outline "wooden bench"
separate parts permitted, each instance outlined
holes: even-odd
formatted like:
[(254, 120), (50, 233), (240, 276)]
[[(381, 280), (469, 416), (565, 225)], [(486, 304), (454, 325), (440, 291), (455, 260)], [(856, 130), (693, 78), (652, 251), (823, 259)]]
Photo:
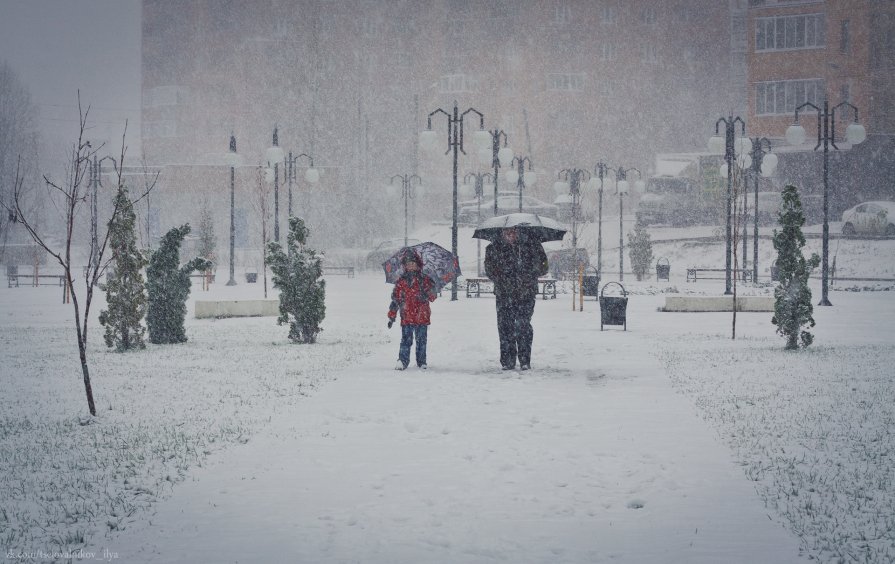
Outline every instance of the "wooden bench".
[[(686, 268), (686, 282), (694, 282), (698, 279), (726, 279), (726, 269), (710, 268)], [(731, 275), (738, 277), (738, 279), (748, 282), (752, 281), (752, 269), (731, 269)]]
[[(494, 284), (488, 277), (470, 277), (466, 279), (466, 297), (479, 297), (483, 294), (494, 294)], [(539, 292), (543, 299), (556, 299), (556, 284), (557, 280), (553, 278), (538, 278)]]
[(65, 274), (40, 274), (36, 275), (32, 274), (23, 274), (21, 273), (15, 274), (7, 273), (8, 287), (20, 287), (20, 280), (24, 278), (31, 281), (29, 285), (33, 286), (46, 285), (53, 285), (63, 287), (65, 284)]
[(323, 274), (344, 275), (350, 278), (355, 276), (355, 268), (352, 266), (323, 266)]

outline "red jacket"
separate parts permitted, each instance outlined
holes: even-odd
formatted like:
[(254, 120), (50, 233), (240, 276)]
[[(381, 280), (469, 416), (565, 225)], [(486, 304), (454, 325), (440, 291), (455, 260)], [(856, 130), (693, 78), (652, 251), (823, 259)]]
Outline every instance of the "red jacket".
[(436, 297), (433, 281), (427, 276), (420, 274), (414, 274), (406, 273), (399, 278), (392, 293), (392, 300), (388, 313), (389, 319), (394, 320), (399, 309), (401, 313), (401, 325), (429, 325), (431, 312), (429, 302), (434, 301)]

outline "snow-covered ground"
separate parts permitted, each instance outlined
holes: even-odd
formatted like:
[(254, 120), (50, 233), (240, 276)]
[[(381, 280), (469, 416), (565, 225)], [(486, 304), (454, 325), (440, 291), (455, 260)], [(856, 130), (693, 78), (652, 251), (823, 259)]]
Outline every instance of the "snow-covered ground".
[[(892, 283), (833, 285), (831, 308), (815, 308), (815, 344), (806, 351), (785, 352), (768, 313), (739, 314), (736, 340), (730, 340), (730, 313), (659, 313), (666, 292), (720, 294), (724, 281), (685, 283), (684, 268), (720, 263), (721, 244), (663, 243), (654, 254), (673, 257), (671, 282), (629, 281), (628, 332), (612, 326), (600, 332), (598, 303), (589, 297), (582, 312), (572, 312), (570, 293), (537, 303), (532, 372), (499, 370), (493, 298), (449, 300), (449, 291), (433, 304), (428, 370), (393, 371), (400, 332), (385, 327), (389, 288), (376, 272), (328, 279), (326, 321), (318, 345), (292, 345), (272, 318), (187, 320), (188, 343), (123, 354), (106, 352), (98, 325), (93, 324), (89, 360), (100, 417), (88, 420), (69, 306), (55, 287), (0, 289), (0, 461), (0, 545), (7, 560), (44, 561), (65, 550), (74, 561), (90, 558), (136, 562), (802, 562), (895, 561), (895, 386), (893, 382), (895, 294), (888, 291)], [(863, 276), (893, 277), (894, 241), (841, 241), (836, 264)], [(261, 284), (215, 285), (207, 293), (195, 286), (191, 299), (259, 298)], [(461, 229), (463, 271), (474, 272), (476, 245)], [(423, 227), (413, 236), (450, 246), (449, 229)], [(618, 256), (604, 230), (604, 269)], [(742, 291), (769, 293), (770, 285)]]

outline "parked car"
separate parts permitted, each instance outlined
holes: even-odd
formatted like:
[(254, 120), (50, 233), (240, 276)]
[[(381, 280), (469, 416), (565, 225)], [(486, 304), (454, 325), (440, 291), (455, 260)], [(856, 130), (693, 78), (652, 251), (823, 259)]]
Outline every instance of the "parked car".
[(553, 278), (560, 279), (566, 279), (577, 275), (579, 265), (583, 265), (586, 275), (589, 264), (589, 256), (587, 250), (583, 248), (571, 249), (573, 248), (564, 248), (559, 250), (547, 251), (547, 255), (550, 273)]
[[(483, 198), (481, 205), (481, 218), (478, 214), (479, 206), (476, 200), (458, 203), (458, 222), (476, 225), (482, 220), (494, 216), (494, 200), (493, 196), (489, 198)], [(533, 213), (553, 219), (557, 218), (557, 206), (523, 194), (522, 203), (522, 213)], [(498, 196), (498, 215), (519, 212), (519, 197), (518, 192), (501, 191)]]
[(842, 234), (846, 236), (865, 235), (883, 235), (895, 238), (895, 202), (883, 201), (872, 201), (859, 204), (845, 211), (842, 216)]
[[(383, 241), (378, 244), (366, 257), (365, 265), (367, 270), (381, 270), (383, 261), (384, 262), (399, 250), (405, 246), (405, 242), (404, 238), (397, 238)], [(407, 246), (412, 246), (420, 243), (422, 241), (415, 239), (407, 239)]]

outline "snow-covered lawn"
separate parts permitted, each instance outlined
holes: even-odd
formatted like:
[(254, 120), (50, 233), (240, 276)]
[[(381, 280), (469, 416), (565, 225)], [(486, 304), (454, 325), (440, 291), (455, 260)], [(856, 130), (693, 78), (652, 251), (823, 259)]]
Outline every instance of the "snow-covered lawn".
[[(627, 333), (614, 326), (600, 332), (598, 304), (590, 297), (583, 312), (571, 312), (571, 295), (537, 302), (532, 372), (499, 371), (493, 298), (449, 300), (449, 292), (433, 304), (428, 371), (393, 372), (399, 333), (384, 326), (389, 289), (374, 272), (328, 280), (326, 321), (317, 346), (291, 345), (273, 319), (187, 320), (188, 343), (123, 354), (105, 351), (98, 325), (92, 325), (90, 363), (100, 417), (88, 420), (69, 307), (60, 303), (57, 288), (0, 288), (0, 540), (6, 559), (80, 549), (101, 556), (105, 548), (126, 562), (300, 561), (305, 562), (796, 562), (809, 555), (825, 562), (891, 562), (895, 557), (895, 384), (891, 377), (895, 363), (895, 292), (831, 292), (832, 308), (816, 308), (815, 344), (808, 351), (785, 352), (767, 313), (739, 314), (736, 341), (730, 340), (730, 314), (659, 313), (668, 288), (718, 294), (724, 281), (685, 284), (682, 269), (707, 251), (703, 248), (674, 260), (672, 283), (625, 282), (631, 291)], [(214, 287), (206, 293), (194, 286), (191, 299), (259, 297), (260, 284)], [(880, 241), (852, 260), (855, 265), (892, 264), (891, 241)], [(475, 247), (464, 243), (463, 256), (475, 258)]]

